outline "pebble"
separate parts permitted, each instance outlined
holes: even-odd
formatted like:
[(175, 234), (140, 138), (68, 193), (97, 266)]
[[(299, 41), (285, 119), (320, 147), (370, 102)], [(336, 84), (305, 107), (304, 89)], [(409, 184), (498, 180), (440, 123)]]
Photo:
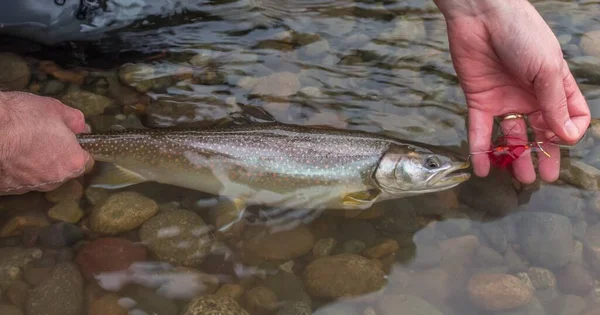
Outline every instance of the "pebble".
[(83, 279), (76, 265), (70, 262), (66, 262), (56, 266), (52, 271), (48, 279), (30, 292), (25, 307), (26, 315), (80, 315), (83, 311), (84, 299), (83, 295), (84, 289)]
[(534, 291), (515, 276), (507, 274), (485, 273), (475, 274), (469, 281), (467, 288), (471, 302), (477, 307), (487, 311), (499, 311), (517, 308), (528, 304), (532, 300)]
[(11, 305), (0, 305), (0, 314), (5, 315), (23, 315), (24, 313), (18, 307)]
[(363, 242), (359, 240), (350, 240), (345, 242), (334, 252), (337, 254), (343, 253), (352, 254), (360, 254), (366, 248), (366, 244)]
[(412, 295), (385, 295), (377, 301), (378, 305), (381, 312), (380, 315), (398, 315), (399, 309), (402, 314), (419, 315), (443, 315), (443, 313), (426, 301), (419, 297)]
[(128, 315), (128, 311), (119, 304), (120, 297), (117, 294), (110, 293), (103, 296), (92, 303), (89, 309), (88, 315)]
[(330, 298), (336, 298), (348, 296), (355, 296), (379, 290), (385, 283), (385, 274), (377, 263), (362, 256), (350, 254), (339, 254), (341, 255), (329, 256), (320, 258), (310, 263), (304, 270), (304, 283), (309, 294), (315, 297)]
[(147, 256), (147, 251), (145, 247), (135, 244), (128, 240), (114, 237), (101, 238), (86, 244), (81, 247), (76, 256), (75, 261), (78, 264), (83, 275), (87, 279), (91, 279), (96, 275), (106, 272), (122, 271), (126, 270), (135, 262), (145, 261)]
[(102, 235), (114, 235), (129, 231), (137, 228), (153, 216), (158, 212), (158, 204), (153, 200), (139, 193), (135, 192), (126, 191), (117, 193), (111, 195), (101, 203), (94, 207), (90, 216), (90, 224), (93, 231)]
[(399, 245), (397, 241), (392, 239), (387, 239), (376, 245), (366, 250), (362, 253), (365, 257), (373, 259), (379, 259), (386, 256), (394, 254), (398, 251)]
[(108, 190), (101, 188), (93, 187), (89, 186), (91, 187), (86, 188), (84, 192), (84, 195), (88, 202), (93, 205), (97, 205), (98, 203), (102, 202), (107, 198), (108, 198), (110, 194)]
[(216, 295), (227, 297), (228, 297), (234, 300), (239, 303), (245, 291), (244, 287), (238, 284), (224, 284), (216, 293)]
[(0, 238), (21, 235), (24, 230), (32, 228), (38, 228), (47, 226), (51, 223), (44, 217), (36, 215), (18, 215), (13, 217), (4, 224), (0, 230)]
[(549, 270), (544, 268), (538, 267), (530, 267), (527, 272), (532, 283), (536, 289), (556, 288), (556, 278), (554, 274)]
[(538, 299), (534, 297), (530, 303), (524, 306), (514, 309), (499, 311), (492, 313), (495, 315), (546, 315), (546, 312), (543, 306)]
[(42, 95), (51, 96), (55, 96), (60, 94), (64, 91), (65, 87), (65, 83), (62, 82), (58, 80), (47, 80), (41, 87), (39, 94)]
[(590, 31), (583, 34), (580, 41), (580, 48), (584, 55), (598, 57), (600, 57), (600, 30), (593, 30), (595, 31)]
[(521, 257), (514, 251), (512, 247), (509, 246), (506, 251), (504, 255), (504, 260), (509, 272), (513, 272), (514, 273), (519, 272), (523, 272), (527, 270), (527, 265), (526, 267), (525, 263)]
[(58, 203), (62, 201), (69, 200), (79, 201), (83, 196), (84, 190), (82, 185), (77, 179), (73, 179), (66, 182), (57, 188), (51, 191), (45, 193), (45, 199), (52, 203)]
[(331, 254), (337, 242), (335, 238), (328, 237), (330, 238), (319, 239), (321, 240), (317, 241), (313, 247), (312, 252), (314, 257), (317, 258), (328, 256)]
[(520, 214), (520, 218), (516, 221), (522, 253), (534, 264), (542, 267), (551, 268), (555, 268), (564, 266), (571, 260), (574, 248), (574, 241), (571, 221), (565, 216), (558, 214), (546, 212), (525, 212)]
[(20, 308), (24, 308), (31, 286), (24, 281), (20, 280), (14, 280), (10, 285), (6, 291), (6, 296), (11, 303), (20, 307)]
[(153, 87), (154, 83), (153, 77), (155, 76), (155, 70), (152, 66), (144, 64), (137, 64), (129, 63), (122, 66), (119, 70), (118, 76), (121, 82), (129, 86), (134, 87), (137, 91), (141, 93), (145, 93), (149, 91)]
[(501, 254), (489, 247), (483, 245), (478, 247), (475, 253), (475, 260), (480, 267), (485, 267), (500, 266), (504, 264), (504, 258)]
[(434, 305), (445, 305), (451, 297), (454, 285), (450, 276), (447, 271), (441, 268), (433, 268), (428, 270), (418, 271), (411, 275), (409, 281), (404, 284), (404, 287), (401, 287), (398, 293), (405, 294), (411, 294), (422, 297), (430, 303)]
[(594, 287), (594, 276), (585, 268), (583, 264), (577, 263), (571, 263), (558, 272), (556, 277), (557, 279), (558, 287), (562, 293), (571, 294), (582, 296), (586, 296)]
[(310, 303), (311, 299), (307, 292), (303, 281), (299, 277), (292, 273), (284, 272), (280, 271), (273, 275), (267, 277), (264, 282), (264, 285), (277, 295), (278, 300), (283, 302), (296, 301), (301, 301)]
[(140, 310), (146, 312), (146, 314), (159, 315), (179, 315), (178, 308), (174, 301), (156, 293), (155, 290), (139, 285), (129, 285), (119, 292), (122, 297), (128, 298), (135, 302), (135, 307)]
[(413, 268), (425, 269), (434, 267), (439, 265), (441, 260), (441, 252), (439, 248), (436, 244), (424, 244), (418, 246), (417, 250), (413, 259), (410, 263), (410, 267)]
[(189, 267), (194, 267), (203, 262), (206, 256), (209, 252), (213, 241), (210, 233), (210, 226), (206, 225), (202, 218), (192, 211), (178, 209), (172, 211), (159, 213), (144, 223), (139, 230), (139, 236), (141, 240), (156, 257), (161, 260), (178, 265)]
[(369, 247), (374, 246), (378, 236), (379, 236), (379, 232), (377, 230), (370, 222), (359, 220), (346, 219), (341, 222), (339, 229), (336, 234), (336, 239), (341, 243), (352, 240), (358, 240), (362, 242)]
[(21, 57), (12, 53), (4, 52), (0, 54), (0, 84), (3, 89), (21, 91), (25, 89), (31, 80), (31, 71), (26, 61)]
[(253, 94), (280, 97), (287, 97), (296, 94), (300, 90), (301, 86), (300, 82), (295, 74), (290, 72), (279, 72), (258, 79), (255, 85), (253, 85), (251, 92)]
[(246, 305), (249, 312), (253, 314), (267, 314), (273, 312), (277, 308), (278, 304), (278, 300), (274, 292), (264, 286), (258, 286), (249, 290), (246, 294)]
[(309, 315), (313, 314), (311, 306), (305, 302), (299, 301), (293, 301), (291, 302), (286, 303), (277, 311), (276, 315)]
[(482, 234), (491, 247), (501, 253), (505, 252), (508, 245), (508, 239), (505, 230), (504, 226), (513, 222), (509, 222), (507, 223), (503, 221), (493, 221), (481, 225), (481, 230)]
[(79, 109), (83, 113), (86, 118), (97, 115), (103, 114), (106, 109), (110, 107), (114, 106), (114, 101), (111, 99), (105, 96), (85, 91), (70, 91), (60, 99), (63, 103), (74, 108)]
[(209, 295), (198, 297), (190, 301), (181, 315), (249, 315), (249, 313), (239, 306), (240, 305), (232, 299), (216, 295)]
[(35, 287), (39, 285), (48, 279), (51, 275), (52, 269), (53, 271), (54, 262), (51, 263), (53, 264), (44, 266), (45, 265), (40, 265), (33, 263), (31, 263), (25, 266), (23, 272), (23, 277), (27, 283)]
[(22, 273), (22, 268), (29, 263), (33, 261), (41, 258), (43, 253), (41, 249), (35, 248), (27, 249), (19, 247), (5, 247), (0, 249), (0, 293), (4, 292), (15, 280), (19, 279)]
[(65, 200), (58, 203), (51, 208), (47, 213), (49, 217), (55, 220), (70, 223), (77, 223), (84, 216), (84, 212), (80, 207), (78, 201), (74, 200)]
[[(589, 191), (594, 191), (598, 190), (598, 182), (600, 178), (600, 170), (597, 168), (577, 159), (569, 158), (563, 158), (561, 161), (561, 165), (559, 179), (577, 188)], [(577, 199), (572, 196), (573, 201)]]
[(310, 252), (316, 242), (316, 238), (308, 226), (302, 224), (293, 229), (272, 233), (260, 228), (246, 228), (243, 234), (241, 247), (246, 257), (255, 257), (261, 260), (272, 261), (285, 261), (297, 258)]
[(40, 230), (37, 242), (44, 247), (56, 248), (71, 247), (84, 238), (85, 235), (82, 229), (76, 225), (65, 222), (59, 222), (43, 228)]

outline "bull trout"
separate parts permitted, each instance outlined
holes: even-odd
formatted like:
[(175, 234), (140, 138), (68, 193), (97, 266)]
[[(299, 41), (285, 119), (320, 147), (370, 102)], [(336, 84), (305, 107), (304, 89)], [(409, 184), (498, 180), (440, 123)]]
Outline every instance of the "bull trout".
[(100, 168), (99, 174), (91, 179), (90, 186), (112, 189), (150, 181), (178, 186), (228, 198), (244, 205), (262, 205), (286, 208), (310, 208), (356, 210), (370, 208), (375, 202), (450, 189), (469, 179), (471, 174), (463, 170), (469, 167), (469, 161), (435, 149), (428, 149), (422, 144), (397, 140), (384, 136), (363, 132), (270, 123), (194, 130), (168, 130), (144, 129), (79, 135), (78, 139), (83, 148), (91, 154)]

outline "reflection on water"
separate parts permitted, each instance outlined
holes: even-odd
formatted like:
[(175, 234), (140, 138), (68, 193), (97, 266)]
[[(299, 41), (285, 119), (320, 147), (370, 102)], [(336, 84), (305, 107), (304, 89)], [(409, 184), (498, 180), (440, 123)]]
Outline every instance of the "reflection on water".
[[(598, 192), (600, 126), (595, 120), (585, 138), (572, 150), (563, 152), (561, 180), (554, 184), (517, 185), (506, 172), (495, 172), (485, 179), (475, 178), (451, 190), (379, 203), (367, 210), (295, 211), (250, 206), (243, 214), (237, 206), (203, 193), (162, 184), (145, 183), (111, 191), (87, 186), (90, 178), (72, 181), (53, 192), (0, 198), (0, 313), (33, 315), (122, 314), (272, 314), (283, 315), (326, 314), (597, 314), (600, 310), (600, 200)], [(96, 43), (79, 43), (70, 51), (3, 45), (3, 49), (30, 53), (29, 57), (2, 53), (0, 81), (11, 88), (54, 97), (82, 110), (94, 131), (181, 126), (204, 127), (223, 124), (270, 121), (368, 131), (436, 145), (451, 146), (466, 156), (465, 103), (451, 64), (444, 20), (431, 1), (396, 1), (308, 0), (296, 1), (251, 0), (206, 2), (169, 18), (151, 17)], [(595, 1), (566, 2), (542, 0), (533, 2), (555, 32), (596, 118), (600, 113), (600, 27), (600, 4)]]

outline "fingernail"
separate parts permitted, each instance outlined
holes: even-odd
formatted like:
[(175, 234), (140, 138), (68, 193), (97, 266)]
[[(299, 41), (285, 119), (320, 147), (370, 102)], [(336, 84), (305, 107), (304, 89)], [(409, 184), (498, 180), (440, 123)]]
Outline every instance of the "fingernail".
[(568, 135), (573, 138), (578, 138), (580, 134), (580, 133), (576, 125), (570, 119), (565, 122), (565, 128)]
[(86, 123), (85, 126), (84, 133), (90, 133), (91, 131), (91, 127), (90, 125)]

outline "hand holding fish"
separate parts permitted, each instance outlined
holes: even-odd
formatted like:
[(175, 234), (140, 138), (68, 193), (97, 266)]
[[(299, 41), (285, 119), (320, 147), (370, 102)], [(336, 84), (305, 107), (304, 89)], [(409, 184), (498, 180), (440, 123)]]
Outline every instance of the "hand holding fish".
[[(434, 0), (446, 18), (452, 59), (469, 107), (469, 140), (471, 153), (490, 150), (494, 117), (514, 113), (526, 115), (530, 124), (535, 131), (536, 141), (547, 141), (555, 136), (572, 145), (582, 137), (590, 122), (590, 112), (587, 104), (563, 57), (560, 45), (552, 31), (528, 0)], [(547, 152), (551, 157), (540, 161), (539, 170), (541, 178), (546, 181), (555, 181), (558, 177), (560, 165), (558, 147), (553, 147)], [(523, 156), (512, 164), (516, 179), (524, 183), (534, 182), (536, 176), (530, 156)], [(527, 139), (525, 120), (519, 118), (502, 121), (503, 132), (509, 131), (518, 138)], [(485, 154), (473, 155), (474, 173), (479, 176), (487, 176), (490, 166), (490, 157)]]
[(75, 135), (87, 130), (83, 114), (78, 110), (63, 104), (55, 99), (22, 92), (1, 92), (0, 97), (0, 195), (19, 194), (34, 190), (39, 191), (49, 191), (56, 188), (69, 179), (76, 178), (91, 170), (94, 162), (90, 155), (80, 147)]

